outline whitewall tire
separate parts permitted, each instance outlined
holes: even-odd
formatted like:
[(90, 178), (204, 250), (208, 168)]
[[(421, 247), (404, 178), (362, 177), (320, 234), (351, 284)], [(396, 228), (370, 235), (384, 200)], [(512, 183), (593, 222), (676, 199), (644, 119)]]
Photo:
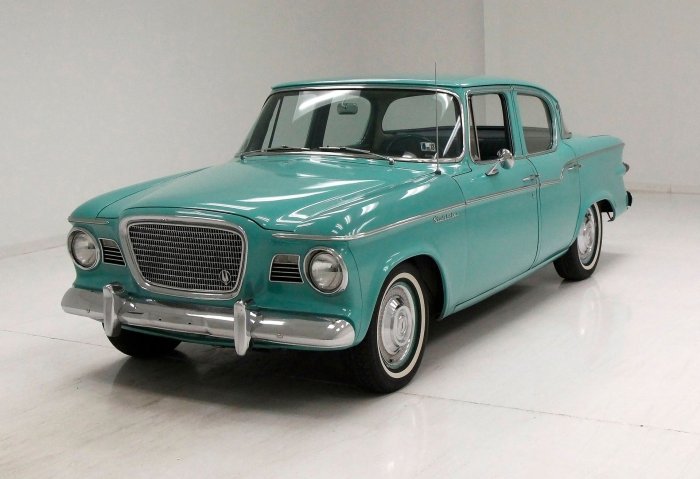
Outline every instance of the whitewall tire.
[(598, 204), (596, 203), (588, 208), (585, 213), (575, 241), (563, 256), (554, 261), (554, 265), (558, 274), (565, 279), (576, 281), (582, 280), (591, 276), (596, 268), (598, 263), (602, 244), (603, 226), (601, 214)]
[(360, 384), (371, 391), (383, 393), (393, 392), (408, 384), (417, 371), (421, 361), (427, 338), (429, 311), (429, 305), (427, 291), (418, 271), (415, 267), (409, 264), (402, 264), (392, 271), (385, 282), (378, 297), (368, 331), (362, 343), (350, 350), (349, 359), (353, 370)]

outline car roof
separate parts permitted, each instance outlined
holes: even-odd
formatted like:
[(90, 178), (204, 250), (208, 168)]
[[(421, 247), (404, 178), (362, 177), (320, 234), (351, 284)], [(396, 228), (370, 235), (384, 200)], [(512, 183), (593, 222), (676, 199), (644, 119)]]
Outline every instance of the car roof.
[(273, 90), (292, 88), (313, 87), (348, 85), (406, 86), (430, 87), (434, 86), (446, 88), (470, 88), (474, 87), (511, 85), (529, 87), (544, 90), (541, 86), (526, 81), (510, 78), (490, 76), (440, 76), (436, 79), (431, 77), (414, 77), (388, 76), (386, 77), (367, 77), (322, 79), (301, 81), (286, 82), (274, 86)]

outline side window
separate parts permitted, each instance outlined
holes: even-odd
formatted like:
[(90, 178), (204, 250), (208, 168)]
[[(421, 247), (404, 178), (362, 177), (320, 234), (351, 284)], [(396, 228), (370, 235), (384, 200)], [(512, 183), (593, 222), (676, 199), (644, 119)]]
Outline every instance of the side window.
[(388, 106), (382, 119), (381, 125), (385, 140), (381, 152), (388, 155), (409, 158), (432, 158), (437, 154), (442, 158), (453, 158), (459, 156), (463, 150), (463, 134), (459, 100), (451, 94), (426, 91), (401, 92), (401, 96), (392, 101)]
[(536, 96), (524, 94), (517, 94), (517, 100), (526, 148), (528, 153), (532, 154), (549, 150), (553, 147), (554, 141), (552, 119), (549, 107), (544, 100)]
[(471, 94), (468, 100), (471, 120), (470, 131), (470, 145), (472, 158), (477, 161), (496, 160), (498, 151), (505, 148), (513, 152), (508, 124), (508, 117), (505, 96), (499, 93)]

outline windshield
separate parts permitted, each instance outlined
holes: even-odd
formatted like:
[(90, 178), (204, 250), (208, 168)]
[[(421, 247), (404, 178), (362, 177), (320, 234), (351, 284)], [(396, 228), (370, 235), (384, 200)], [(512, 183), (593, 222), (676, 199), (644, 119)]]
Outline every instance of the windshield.
[(424, 90), (366, 88), (362, 89), (325, 89), (276, 92), (268, 98), (254, 127), (240, 153), (303, 151), (332, 151), (353, 154), (390, 157), (406, 161), (432, 161), (438, 158), (457, 158), (463, 154), (463, 140), (461, 110), (457, 97), (447, 93)]

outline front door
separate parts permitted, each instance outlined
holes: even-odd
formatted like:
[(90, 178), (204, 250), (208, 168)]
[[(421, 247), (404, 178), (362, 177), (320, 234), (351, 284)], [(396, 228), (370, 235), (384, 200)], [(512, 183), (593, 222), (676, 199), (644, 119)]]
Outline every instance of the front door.
[(501, 166), (492, 171), (497, 161), (497, 152), (504, 148), (514, 152), (513, 130), (510, 115), (512, 108), (512, 100), (506, 91), (478, 91), (469, 93), (468, 102), (470, 125), (470, 142), (471, 171), (455, 177), (463, 192), (467, 206), (465, 211), (466, 233), (464, 245), (467, 256), (467, 283), (464, 288), (463, 302), (497, 287), (531, 268), (535, 260), (538, 243), (538, 233), (537, 174), (531, 162), (521, 155), (517, 158), (512, 168), (506, 170)]

